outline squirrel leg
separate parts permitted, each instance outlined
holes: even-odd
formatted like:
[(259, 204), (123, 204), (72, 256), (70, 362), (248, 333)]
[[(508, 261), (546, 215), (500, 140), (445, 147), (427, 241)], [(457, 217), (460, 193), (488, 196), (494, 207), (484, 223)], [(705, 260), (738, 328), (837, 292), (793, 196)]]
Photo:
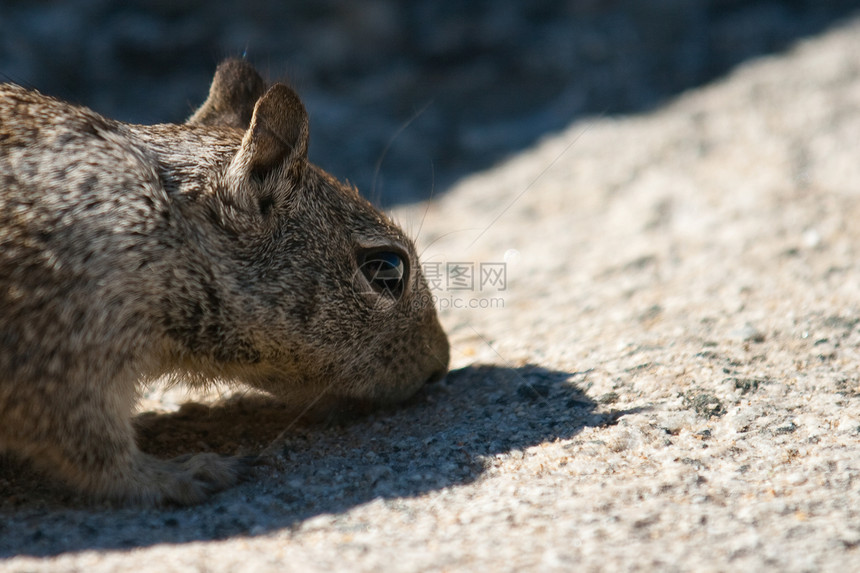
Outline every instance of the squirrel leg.
[(131, 418), (134, 401), (133, 389), (122, 396), (115, 384), (101, 386), (90, 384), (82, 387), (66, 384), (40, 383), (26, 391), (0, 388), (0, 449), (9, 449), (19, 453), (60, 478), (77, 491), (92, 497), (126, 504), (147, 506), (171, 503), (184, 505), (202, 502), (213, 493), (237, 483), (243, 468), (243, 461), (238, 458), (206, 453), (169, 460), (161, 460), (140, 451), (136, 444)]

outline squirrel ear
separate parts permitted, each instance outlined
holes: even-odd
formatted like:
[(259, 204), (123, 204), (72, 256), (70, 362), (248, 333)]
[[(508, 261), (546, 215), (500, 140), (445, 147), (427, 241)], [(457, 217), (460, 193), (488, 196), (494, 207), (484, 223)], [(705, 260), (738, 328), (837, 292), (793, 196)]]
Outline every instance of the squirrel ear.
[(290, 176), (298, 179), (301, 175), (307, 160), (308, 138), (308, 119), (306, 111), (297, 94), (290, 88), (282, 84), (275, 84), (261, 97), (254, 108), (251, 121), (242, 141), (240, 149), (234, 160), (234, 165), (252, 177), (263, 179), (273, 170), (287, 162)]
[(251, 120), (255, 103), (265, 91), (265, 82), (251, 64), (244, 60), (236, 59), (228, 59), (219, 64), (212, 82), (207, 100), (185, 123), (193, 125), (221, 126), (247, 129)]

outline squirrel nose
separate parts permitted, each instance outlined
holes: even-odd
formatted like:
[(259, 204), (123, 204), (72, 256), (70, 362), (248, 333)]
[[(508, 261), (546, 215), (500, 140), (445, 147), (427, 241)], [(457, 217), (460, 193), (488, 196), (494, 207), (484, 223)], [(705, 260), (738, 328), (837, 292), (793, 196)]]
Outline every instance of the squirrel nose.
[(425, 384), (432, 384), (437, 382), (444, 378), (448, 372), (447, 368), (443, 368), (438, 370), (434, 372), (426, 379)]

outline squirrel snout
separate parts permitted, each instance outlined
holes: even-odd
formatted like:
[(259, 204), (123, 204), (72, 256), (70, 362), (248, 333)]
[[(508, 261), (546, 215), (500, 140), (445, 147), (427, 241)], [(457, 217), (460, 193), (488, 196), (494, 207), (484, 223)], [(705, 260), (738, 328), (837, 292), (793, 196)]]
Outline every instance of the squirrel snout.
[(447, 368), (442, 368), (432, 373), (425, 381), (425, 384), (432, 384), (440, 381), (446, 376), (448, 371)]

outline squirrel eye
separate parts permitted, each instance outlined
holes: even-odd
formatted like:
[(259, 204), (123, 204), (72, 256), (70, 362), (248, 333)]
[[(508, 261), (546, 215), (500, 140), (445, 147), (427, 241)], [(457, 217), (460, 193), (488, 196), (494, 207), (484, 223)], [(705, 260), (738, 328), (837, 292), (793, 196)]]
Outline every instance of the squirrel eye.
[(374, 251), (363, 256), (359, 262), (360, 269), (370, 285), (376, 292), (389, 294), (398, 298), (403, 292), (406, 278), (406, 265), (403, 258), (400, 254), (389, 251)]

